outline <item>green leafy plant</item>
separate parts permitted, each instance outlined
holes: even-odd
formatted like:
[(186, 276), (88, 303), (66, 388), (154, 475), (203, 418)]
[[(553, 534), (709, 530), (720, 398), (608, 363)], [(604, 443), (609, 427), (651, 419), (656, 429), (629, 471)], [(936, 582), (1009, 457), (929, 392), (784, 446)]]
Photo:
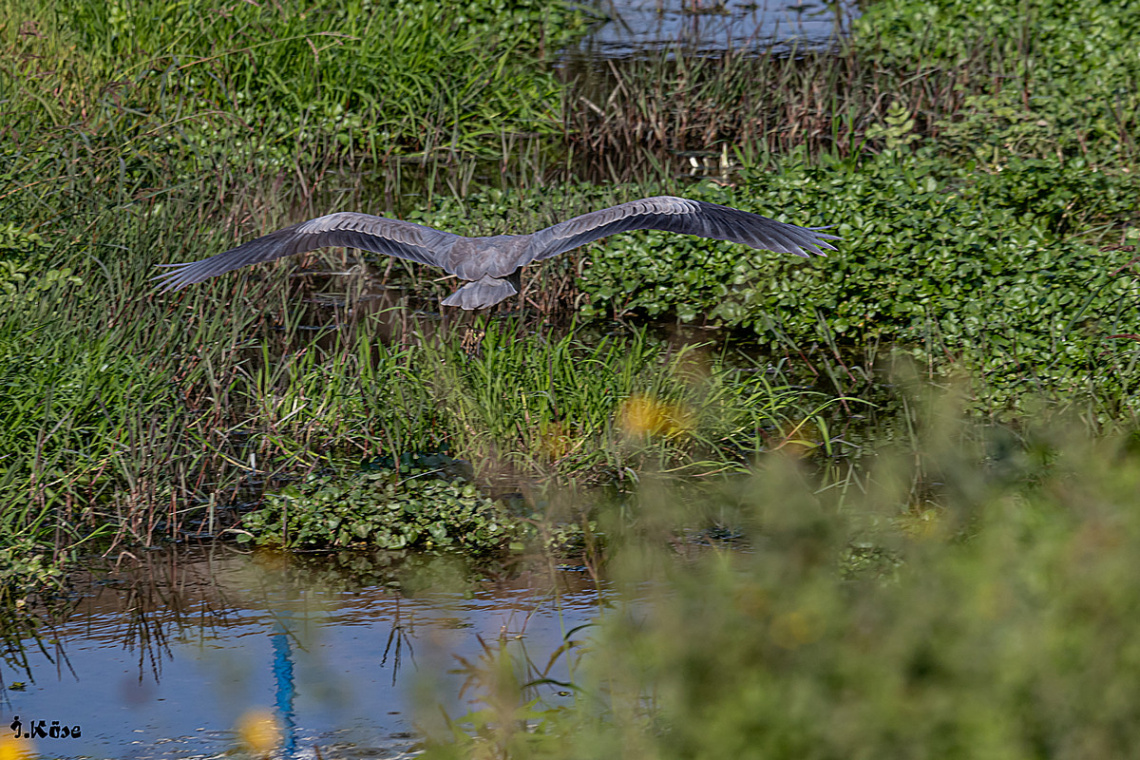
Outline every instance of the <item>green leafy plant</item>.
[(866, 134), (867, 138), (872, 139), (883, 138), (887, 150), (894, 150), (911, 145), (921, 139), (920, 135), (915, 133), (915, 120), (903, 103), (895, 101), (889, 107), (882, 123), (873, 125), (867, 129)]
[(311, 474), (301, 483), (267, 495), (265, 506), (244, 515), (238, 541), (294, 548), (340, 548), (354, 546), (387, 549), (446, 550), (463, 551), (474, 555), (501, 551), (522, 533), (521, 524), (509, 517), (502, 506), (479, 492), (475, 485), (460, 479), (441, 479), (439, 470), (416, 469), (398, 472), (383, 468), (364, 471), (345, 477)]
[[(935, 131), (942, 131), (954, 147), (989, 163), (1011, 155), (1043, 158), (1051, 154), (1095, 156), (1106, 161), (1135, 160), (1140, 121), (1139, 60), (1128, 51), (1128, 41), (1140, 34), (1140, 22), (1128, 6), (1106, 2), (1077, 3), (1070, 0), (1046, 0), (1028, 5), (1011, 0), (896, 0), (872, 4), (853, 24), (853, 44), (860, 57), (879, 66), (923, 72), (923, 76), (939, 70), (954, 72), (955, 88), (967, 95), (964, 105), (947, 113)], [(1001, 72), (992, 87), (978, 87), (988, 74)]]
[(49, 262), (49, 252), (42, 237), (37, 233), (25, 231), (11, 222), (0, 224), (0, 291), (9, 298), (8, 306), (13, 309), (18, 303), (45, 297), (45, 291), (68, 285), (82, 285), (82, 280), (74, 274), (71, 267), (43, 269)]
[(15, 601), (22, 601), (26, 594), (33, 592), (41, 593), (47, 590), (57, 590), (63, 587), (64, 572), (53, 560), (50, 547), (43, 546), (26, 537), (13, 540), (0, 535), (4, 545), (0, 545), (0, 607), (5, 606)]
[[(1070, 394), (1104, 363), (1105, 335), (1140, 331), (1138, 282), (1121, 270), (1133, 257), (1125, 250), (1101, 250), (1075, 232), (1096, 222), (1118, 225), (1135, 216), (1136, 175), (1091, 171), (1084, 161), (1011, 159), (1000, 173), (973, 172), (924, 148), (912, 156), (892, 153), (856, 161), (834, 161), (812, 166), (788, 163), (777, 173), (750, 173), (737, 192), (704, 186), (688, 195), (810, 225), (833, 221), (842, 240), (828, 259), (803, 260), (658, 233), (623, 236), (591, 250), (578, 285), (591, 299), (585, 314), (675, 314), (679, 319), (751, 329), (762, 343), (774, 349), (818, 343), (826, 346), (896, 344), (926, 362), (961, 361), (999, 392), (993, 401), (1004, 405), (1029, 388)], [(1111, 372), (1135, 372), (1130, 346), (1110, 360)], [(1140, 377), (1129, 373), (1123, 383), (1133, 388)], [(793, 219), (779, 209), (798, 209)]]

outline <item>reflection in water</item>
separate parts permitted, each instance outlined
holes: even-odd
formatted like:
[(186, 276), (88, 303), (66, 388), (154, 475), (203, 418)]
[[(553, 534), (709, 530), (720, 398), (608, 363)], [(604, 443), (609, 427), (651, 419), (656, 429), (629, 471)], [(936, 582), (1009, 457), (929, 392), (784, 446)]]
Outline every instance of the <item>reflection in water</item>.
[(294, 700), (295, 695), (294, 666), (292, 646), (292, 631), (286, 623), (291, 617), (288, 610), (284, 610), (274, 623), (274, 629), (271, 636), (274, 651), (273, 670), (276, 688), (275, 707), (284, 735), (282, 748), (287, 756), (292, 756), (296, 749), (296, 718)]
[[(80, 739), (37, 739), (37, 749), (46, 756), (177, 757), (221, 754), (233, 746), (240, 717), (274, 707), (287, 756), (311, 756), (349, 749), (357, 757), (391, 757), (408, 751), (416, 736), (409, 699), (429, 678), (452, 716), (468, 711), (460, 699), (463, 675), (447, 673), (457, 662), (478, 660), (487, 641), (506, 637), (519, 642), (519, 649), (545, 662), (569, 630), (592, 619), (597, 609), (597, 593), (587, 579), (576, 573), (530, 574), (501, 582), (470, 581), (453, 561), (422, 559), (397, 566), (351, 554), (331, 559), (245, 554), (223, 546), (205, 550), (153, 552), (76, 580), (80, 593), (70, 611), (56, 619), (50, 644), (25, 638), (22, 660), (6, 660), (2, 667), (3, 682), (27, 681), (23, 691), (8, 690), (0, 711), (0, 735), (15, 718), (82, 726)], [(553, 681), (568, 680), (568, 671), (549, 674)], [(422, 590), (410, 597), (395, 585)]]

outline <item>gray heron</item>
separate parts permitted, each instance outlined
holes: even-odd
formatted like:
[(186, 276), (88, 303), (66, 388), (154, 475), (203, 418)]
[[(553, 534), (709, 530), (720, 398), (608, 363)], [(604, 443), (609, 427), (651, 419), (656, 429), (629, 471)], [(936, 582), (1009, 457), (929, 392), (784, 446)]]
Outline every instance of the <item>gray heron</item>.
[(793, 254), (806, 258), (836, 249), (826, 241), (840, 238), (819, 232), (824, 227), (801, 227), (722, 205), (670, 196), (659, 196), (629, 202), (581, 215), (528, 235), (501, 235), (486, 237), (464, 237), (410, 222), (352, 212), (339, 212), (295, 224), (206, 259), (184, 263), (157, 265), (171, 269), (153, 278), (161, 291), (174, 291), (242, 267), (331, 246), (349, 247), (435, 266), (467, 282), (442, 301), (442, 305), (474, 310), (489, 307), (521, 292), (520, 269), (612, 234), (641, 229), (653, 229), (739, 243), (753, 248)]

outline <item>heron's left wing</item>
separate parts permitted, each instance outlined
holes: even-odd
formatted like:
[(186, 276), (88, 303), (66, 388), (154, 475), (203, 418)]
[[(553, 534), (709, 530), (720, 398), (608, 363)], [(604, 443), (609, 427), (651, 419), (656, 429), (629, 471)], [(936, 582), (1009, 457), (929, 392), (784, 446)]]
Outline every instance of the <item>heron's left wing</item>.
[(811, 254), (825, 256), (823, 249), (837, 250), (826, 241), (840, 238), (817, 231), (824, 228), (809, 228), (776, 221), (763, 216), (716, 204), (668, 196), (658, 196), (630, 202), (575, 217), (535, 233), (523, 252), (519, 266), (552, 257), (607, 235), (633, 230), (654, 229), (740, 243), (755, 248), (807, 257)]
[(440, 267), (450, 272), (447, 254), (459, 236), (410, 222), (352, 212), (340, 212), (306, 221), (261, 237), (209, 258), (193, 262), (158, 265), (172, 269), (154, 278), (162, 291), (177, 290), (244, 266), (331, 246), (350, 247)]

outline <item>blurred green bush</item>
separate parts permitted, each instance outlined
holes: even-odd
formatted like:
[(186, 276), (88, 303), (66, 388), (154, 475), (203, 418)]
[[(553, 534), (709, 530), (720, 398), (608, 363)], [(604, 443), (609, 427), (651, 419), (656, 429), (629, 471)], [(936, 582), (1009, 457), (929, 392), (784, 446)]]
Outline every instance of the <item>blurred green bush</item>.
[[(1140, 550), (1140, 450), (1135, 436), (1090, 441), (1066, 428), (1037, 428), (1010, 447), (1007, 429), (961, 424), (954, 402), (927, 408), (907, 446), (887, 447), (858, 489), (829, 488), (794, 458), (767, 457), (751, 478), (735, 482), (710, 499), (741, 520), (749, 550), (712, 545), (680, 562), (655, 533), (616, 524), (609, 565), (613, 591), (593, 633), (573, 632), (551, 658), (570, 656), (573, 684), (526, 681), (520, 650), (508, 647), (468, 678), (475, 691), (473, 712), (448, 723), (451, 733), (437, 733), (426, 757), (846, 759), (850, 758), (947, 757), (1107, 759), (1128, 756), (1140, 737), (1134, 696), (1140, 686), (1140, 581), (1132, 560)], [(647, 487), (635, 510), (642, 525), (669, 510), (670, 492)]]

